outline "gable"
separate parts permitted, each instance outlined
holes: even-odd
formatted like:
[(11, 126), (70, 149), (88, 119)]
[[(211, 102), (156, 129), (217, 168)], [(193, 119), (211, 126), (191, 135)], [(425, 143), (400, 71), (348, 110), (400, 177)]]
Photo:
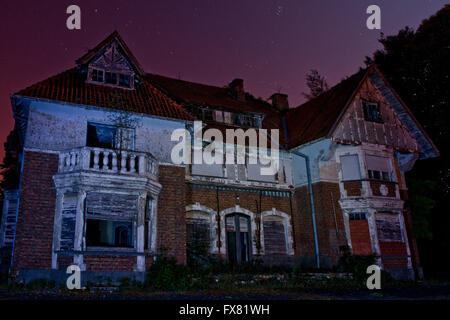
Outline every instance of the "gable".
[(134, 72), (132, 64), (129, 60), (124, 54), (117, 41), (114, 41), (106, 47), (93, 58), (89, 64), (90, 66), (102, 68), (108, 70), (112, 70), (126, 72)]
[[(396, 112), (371, 81), (369, 77), (366, 77), (360, 86), (346, 110), (340, 119), (331, 137), (336, 141), (346, 144), (354, 144), (369, 143), (391, 147), (401, 152), (410, 153), (419, 153), (420, 149), (418, 144), (408, 129), (398, 116)], [(364, 101), (378, 104), (381, 117), (381, 122), (367, 120), (364, 111)]]

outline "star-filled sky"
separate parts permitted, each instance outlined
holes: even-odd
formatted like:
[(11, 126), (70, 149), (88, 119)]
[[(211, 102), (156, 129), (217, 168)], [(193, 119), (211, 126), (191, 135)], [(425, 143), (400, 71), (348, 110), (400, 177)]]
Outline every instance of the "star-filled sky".
[[(305, 75), (312, 68), (318, 69), (331, 86), (355, 72), (363, 63), (365, 57), (381, 47), (377, 40), (382, 32), (387, 35), (396, 34), (402, 27), (409, 26), (416, 29), (422, 20), (437, 12), (448, 1), (430, 0), (264, 0), (105, 0), (49, 0), (37, 1), (3, 0), (1, 4), (0, 21), (0, 143), (14, 126), (9, 96), (30, 85), (74, 66), (76, 59), (117, 29), (146, 71), (191, 81), (221, 86), (228, 84), (234, 78), (243, 78), (245, 90), (257, 97), (268, 98), (272, 93), (280, 91), (288, 94), (291, 107), (304, 102), (302, 92), (306, 92)], [(81, 9), (81, 30), (67, 30), (66, 25), (66, 7), (76, 3)], [(381, 9), (381, 30), (368, 30), (366, 26), (366, 7), (376, 3)], [(0, 161), (3, 157), (3, 146), (0, 145)]]

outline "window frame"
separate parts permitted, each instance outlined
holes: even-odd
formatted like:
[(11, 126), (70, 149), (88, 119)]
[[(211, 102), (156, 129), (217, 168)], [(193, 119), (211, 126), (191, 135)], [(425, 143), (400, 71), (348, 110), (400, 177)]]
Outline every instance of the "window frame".
[[(91, 215), (85, 219), (86, 230), (85, 234), (86, 248), (88, 249), (111, 250), (136, 250), (135, 235), (135, 220), (131, 219), (119, 219), (109, 218), (93, 215)], [(114, 245), (110, 245), (94, 244), (95, 245), (89, 244), (89, 220), (92, 220), (106, 222), (113, 222), (113, 227), (112, 229), (114, 241)], [(119, 227), (123, 227), (125, 224), (129, 224), (129, 227), (126, 228), (130, 231), (129, 238), (129, 245), (123, 246), (115, 245), (116, 241), (117, 241), (116, 236), (116, 231)], [(118, 223), (118, 225), (114, 227), (114, 223)]]
[[(363, 103), (363, 107), (364, 119), (367, 121), (379, 123), (383, 123), (383, 120), (380, 107), (380, 103), (375, 101), (371, 101), (363, 99), (362, 102)], [(372, 109), (369, 109), (369, 107), (375, 107), (376, 116), (374, 119), (373, 114), (374, 116)]]

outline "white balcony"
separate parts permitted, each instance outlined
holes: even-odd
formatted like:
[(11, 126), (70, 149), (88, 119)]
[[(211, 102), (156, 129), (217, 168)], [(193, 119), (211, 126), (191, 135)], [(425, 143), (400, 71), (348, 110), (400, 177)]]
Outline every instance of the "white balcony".
[(87, 171), (99, 173), (133, 175), (141, 176), (156, 180), (158, 176), (158, 168), (156, 160), (150, 154), (141, 152), (115, 150), (90, 147), (81, 147), (59, 152), (59, 164), (58, 173), (67, 173), (81, 171)]

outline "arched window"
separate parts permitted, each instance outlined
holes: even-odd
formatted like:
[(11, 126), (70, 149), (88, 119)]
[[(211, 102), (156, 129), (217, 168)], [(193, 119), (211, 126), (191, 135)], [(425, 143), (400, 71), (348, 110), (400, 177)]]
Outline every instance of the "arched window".
[(266, 255), (273, 255), (288, 254), (287, 250), (286, 233), (283, 217), (278, 216), (274, 215), (268, 215), (263, 217), (264, 246)]
[(186, 237), (187, 255), (188, 260), (195, 255), (205, 255), (210, 252), (211, 242), (211, 225), (210, 214), (206, 212), (194, 210), (195, 211), (188, 211), (186, 214)]

